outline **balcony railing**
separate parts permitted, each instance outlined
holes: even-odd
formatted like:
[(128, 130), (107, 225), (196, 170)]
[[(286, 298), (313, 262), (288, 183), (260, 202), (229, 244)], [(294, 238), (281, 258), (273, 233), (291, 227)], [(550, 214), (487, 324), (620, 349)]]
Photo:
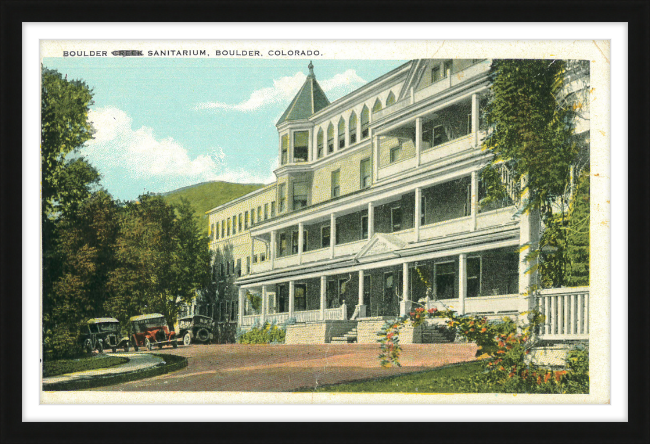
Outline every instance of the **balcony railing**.
[(471, 133), (466, 135), (433, 147), (424, 149), (421, 154), (421, 164), (424, 164), (436, 161), (465, 152), (474, 148), (473, 143), (473, 134)]
[(566, 288), (542, 290), (537, 298), (537, 309), (546, 317), (544, 325), (540, 327), (539, 334), (540, 339), (546, 340), (561, 339), (588, 339), (589, 335), (589, 287), (576, 287), (574, 288)]
[[(322, 320), (322, 314), (320, 309), (314, 310), (297, 311), (293, 313), (296, 322), (300, 323), (311, 322), (317, 322)], [(324, 314), (325, 320), (346, 320), (347, 310), (347, 306), (343, 304), (339, 307), (335, 308), (325, 309)], [(249, 328), (257, 324), (260, 325), (262, 321), (262, 314), (256, 314), (254, 315), (246, 315), (242, 317), (241, 324), (242, 328)], [(280, 324), (286, 323), (290, 316), (287, 312), (280, 313), (266, 314), (265, 318), (265, 322)]]

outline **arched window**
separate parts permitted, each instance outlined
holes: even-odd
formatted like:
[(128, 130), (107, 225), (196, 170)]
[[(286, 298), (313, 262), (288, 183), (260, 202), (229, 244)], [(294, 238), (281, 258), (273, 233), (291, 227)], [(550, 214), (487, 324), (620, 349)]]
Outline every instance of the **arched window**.
[(366, 139), (369, 135), (369, 110), (367, 106), (364, 106), (364, 107), (361, 114), (361, 139)]
[(349, 120), (349, 131), (350, 145), (356, 143), (357, 137), (357, 117), (356, 115), (353, 111), (352, 113)]
[(391, 91), (386, 101), (386, 107), (388, 107), (392, 105), (396, 102), (395, 96), (392, 91)]
[(344, 148), (345, 146), (345, 122), (342, 116), (338, 124), (338, 148), (339, 150)]
[(334, 152), (334, 128), (332, 124), (330, 123), (329, 125), (327, 134), (328, 154), (330, 154)]
[(323, 157), (324, 151), (324, 136), (322, 128), (318, 130), (317, 141), (317, 157), (319, 158)]
[(382, 109), (382, 105), (380, 100), (378, 98), (373, 106), (372, 111), (373, 115)]
[(281, 141), (281, 165), (283, 165), (287, 163), (288, 159), (288, 156), (289, 138), (286, 134), (282, 136)]

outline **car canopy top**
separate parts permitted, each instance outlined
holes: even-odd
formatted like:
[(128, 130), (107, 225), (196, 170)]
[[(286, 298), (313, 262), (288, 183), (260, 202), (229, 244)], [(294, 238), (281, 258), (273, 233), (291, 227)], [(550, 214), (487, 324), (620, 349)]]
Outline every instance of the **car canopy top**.
[(157, 313), (154, 313), (150, 314), (146, 314), (142, 315), (134, 316), (129, 319), (130, 321), (131, 322), (147, 320), (152, 319), (163, 318), (165, 317), (161, 314)]
[(188, 315), (190, 316), (185, 316), (181, 318), (179, 318), (179, 322), (181, 320), (191, 320), (195, 318), (199, 318), (203, 320), (207, 320), (212, 321), (212, 318), (208, 316), (202, 315)]
[(89, 324), (109, 323), (119, 323), (118, 319), (108, 317), (110, 318), (96, 318), (90, 319), (86, 322)]

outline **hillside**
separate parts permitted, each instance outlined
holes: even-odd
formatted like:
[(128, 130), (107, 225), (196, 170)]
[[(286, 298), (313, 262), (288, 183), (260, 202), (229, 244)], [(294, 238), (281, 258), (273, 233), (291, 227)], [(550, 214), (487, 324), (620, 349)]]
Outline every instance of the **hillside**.
[(185, 198), (190, 201), (195, 210), (195, 214), (199, 217), (200, 225), (202, 233), (207, 237), (208, 231), (208, 225), (206, 211), (265, 186), (261, 184), (241, 184), (216, 181), (214, 182), (206, 182), (178, 189), (161, 195), (167, 202), (174, 204), (180, 203), (181, 198)]

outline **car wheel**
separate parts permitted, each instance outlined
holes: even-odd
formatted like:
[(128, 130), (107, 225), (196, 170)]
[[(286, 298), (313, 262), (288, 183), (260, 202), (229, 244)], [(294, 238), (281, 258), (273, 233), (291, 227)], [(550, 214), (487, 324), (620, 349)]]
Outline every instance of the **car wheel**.
[(150, 338), (145, 338), (145, 342), (144, 344), (146, 348), (150, 351), (153, 349), (153, 345), (149, 339)]
[(129, 352), (129, 346), (127, 342), (124, 346), (124, 352)]
[(183, 345), (188, 346), (191, 344), (191, 334), (192, 333), (188, 332), (183, 336)]
[(139, 351), (139, 348), (138, 343), (134, 335), (133, 348), (134, 346), (134, 351)]
[(209, 332), (205, 329), (202, 329), (197, 332), (197, 337), (201, 342), (205, 342), (208, 340), (209, 336)]
[(103, 353), (103, 346), (102, 342), (97, 342), (97, 347), (98, 353)]
[(117, 352), (117, 347), (112, 347), (112, 352), (115, 353)]
[(178, 346), (178, 342), (176, 339), (172, 341), (172, 346), (173, 348), (177, 348)]
[(87, 340), (84, 345), (84, 348), (87, 354), (91, 354), (93, 350), (92, 344), (91, 344), (90, 340)]

